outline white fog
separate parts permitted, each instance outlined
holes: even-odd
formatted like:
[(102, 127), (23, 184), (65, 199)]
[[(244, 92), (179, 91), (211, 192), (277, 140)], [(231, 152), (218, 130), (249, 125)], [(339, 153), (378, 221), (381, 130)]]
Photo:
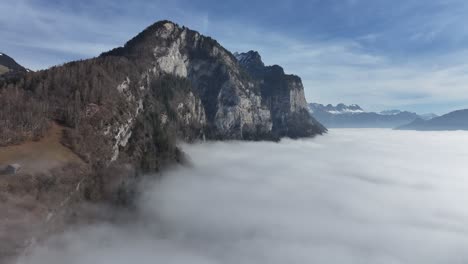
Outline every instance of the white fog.
[(210, 143), (181, 146), (190, 157), (193, 166), (186, 168), (176, 168), (165, 173), (162, 180), (144, 185), (138, 212), (132, 225), (108, 225), (88, 226), (52, 239), (19, 262), (27, 264), (136, 263), (140, 264), (153, 263), (255, 263), (259, 264), (290, 263), (365, 264), (422, 263), (468, 263), (468, 132), (419, 132), (376, 129), (340, 129), (330, 131), (327, 135), (305, 140), (283, 140), (279, 143), (263, 142), (238, 142)]

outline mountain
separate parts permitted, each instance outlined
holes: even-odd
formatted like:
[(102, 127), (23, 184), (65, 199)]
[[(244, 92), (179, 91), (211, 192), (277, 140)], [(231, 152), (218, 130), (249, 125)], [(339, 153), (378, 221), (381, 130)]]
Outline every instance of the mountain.
[(298, 137), (305, 137), (312, 134), (320, 134), (327, 130), (320, 123), (310, 116), (307, 103), (305, 99), (304, 90), (301, 78), (295, 75), (285, 74), (283, 68), (277, 65), (269, 66), (265, 66), (259, 53), (255, 51), (250, 51), (245, 53), (235, 53), (234, 55), (237, 59), (240, 65), (252, 76), (256, 86), (260, 86), (260, 92), (262, 95), (262, 104), (267, 105), (270, 111), (272, 120), (272, 131), (279, 136)]
[[(6, 238), (0, 233), (0, 239), (12, 255), (28, 245), (23, 241), (38, 241), (69, 223), (89, 218), (110, 217), (98, 215), (100, 210), (92, 211), (93, 205), (131, 206), (138, 183), (143, 176), (158, 177), (161, 170), (177, 163), (188, 163), (185, 154), (178, 148), (178, 143), (208, 139), (221, 140), (276, 140), (285, 136), (294, 138), (314, 136), (325, 132), (324, 127), (310, 117), (300, 77), (285, 74), (280, 66), (265, 67), (258, 64), (259, 68), (248, 68), (254, 64), (236, 57), (213, 39), (169, 21), (160, 21), (148, 27), (124, 45), (90, 59), (71, 62), (45, 70), (0, 78), (0, 146), (12, 146), (8, 148), (0, 147), (0, 157), (9, 158), (0, 167), (0, 174), (4, 165), (12, 164), (24, 167), (13, 177), (0, 177), (0, 192), (5, 201), (29, 201), (26, 208), (34, 208), (34, 217), (27, 217), (12, 210), (5, 210), (5, 219), (17, 219), (14, 234)], [(40, 151), (44, 155), (35, 155), (29, 165), (26, 157), (17, 158), (15, 147), (33, 153)], [(20, 221), (19, 218), (27, 218), (29, 222)], [(44, 208), (39, 214), (35, 208)], [(52, 166), (41, 166), (43, 162)], [(19, 236), (17, 230), (23, 230)]]
[[(384, 110), (386, 111), (381, 111), (380, 114), (385, 115), (397, 115), (403, 113), (403, 111), (397, 110)], [(429, 120), (433, 118), (437, 117), (439, 116), (433, 113), (427, 113), (425, 114), (420, 114), (418, 118), (424, 119), (425, 120)]]
[(351, 105), (339, 104), (334, 106), (330, 104), (326, 105), (315, 103), (309, 103), (309, 112), (321, 123), (330, 128), (393, 128), (411, 122), (420, 117), (415, 113), (397, 110), (389, 110), (378, 113), (364, 111), (360, 106), (355, 104)]
[(0, 52), (0, 75), (8, 74), (12, 74), (20, 72), (27, 72), (28, 70), (22, 66), (17, 63), (14, 59), (5, 54)]
[[(145, 170), (158, 170), (166, 161), (177, 160), (180, 154), (175, 142), (179, 140), (189, 141), (205, 139), (276, 140), (281, 137), (305, 137), (317, 135), (325, 131), (319, 123), (313, 123), (308, 112), (300, 77), (285, 74), (280, 66), (258, 67), (258, 72), (248, 67), (246, 61), (237, 58), (216, 41), (197, 32), (168, 21), (160, 21), (147, 28), (123, 46), (104, 53), (96, 58), (72, 62), (46, 70), (27, 74), (22, 78), (3, 82), (0, 86), (5, 94), (19, 88), (24, 92), (10, 100), (21, 100), (20, 95), (28, 99), (37, 110), (7, 108), (12, 114), (5, 113), (3, 119), (14, 118), (37, 122), (40, 118), (31, 118), (27, 113), (42, 114), (73, 129), (66, 135), (66, 140), (76, 153), (89, 162), (106, 165), (118, 160), (131, 163)], [(15, 131), (17, 122), (5, 122), (4, 130)], [(21, 131), (42, 127), (26, 122)], [(34, 135), (37, 131), (30, 131), (27, 135)], [(9, 100), (6, 95), (2, 100)]]
[(468, 109), (463, 109), (465, 110), (460, 110), (456, 111), (437, 117), (433, 118), (429, 120), (417, 119), (410, 123), (402, 126), (398, 127), (398, 129), (403, 130), (420, 130), (427, 131), (450, 130), (468, 130)]

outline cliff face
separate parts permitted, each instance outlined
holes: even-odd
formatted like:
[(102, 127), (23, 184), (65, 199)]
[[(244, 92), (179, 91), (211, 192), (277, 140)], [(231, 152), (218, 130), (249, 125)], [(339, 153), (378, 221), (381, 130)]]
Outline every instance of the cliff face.
[(325, 132), (326, 130), (320, 123), (310, 116), (304, 93), (304, 88), (301, 80), (299, 76), (285, 74), (283, 68), (277, 65), (269, 66), (264, 65), (258, 52), (252, 51), (245, 53), (236, 53), (235, 55), (242, 67), (250, 74), (261, 89), (262, 101), (269, 108), (272, 118), (272, 133), (281, 137), (286, 136), (294, 138), (311, 136)]

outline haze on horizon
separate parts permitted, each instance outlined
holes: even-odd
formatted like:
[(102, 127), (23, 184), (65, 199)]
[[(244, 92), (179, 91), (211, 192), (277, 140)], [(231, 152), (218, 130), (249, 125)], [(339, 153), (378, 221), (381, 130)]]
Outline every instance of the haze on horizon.
[(468, 30), (465, 26), (468, 19), (468, 2), (461, 0), (437, 0), (431, 1), (409, 0), (376, 0), (254, 1), (245, 2), (204, 0), (200, 1), (177, 0), (173, 1), (130, 1), (116, 0), (82, 1), (19, 0), (0, 2), (0, 51), (12, 56), (21, 64), (34, 70), (42, 69), (69, 61), (97, 56), (102, 52), (121, 45), (155, 21), (168, 19), (213, 37), (232, 52), (239, 51), (258, 50), (266, 64), (278, 64), (284, 66), (286, 72), (299, 75), (303, 80), (308, 102), (358, 104), (367, 110), (397, 109), (415, 111), (419, 113), (432, 112), (439, 114), (468, 107)]

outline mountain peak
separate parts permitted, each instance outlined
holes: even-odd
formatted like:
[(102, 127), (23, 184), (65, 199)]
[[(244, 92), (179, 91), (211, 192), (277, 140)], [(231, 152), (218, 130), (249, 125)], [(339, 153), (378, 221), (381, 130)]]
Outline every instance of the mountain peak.
[(265, 66), (261, 58), (260, 54), (256, 51), (250, 50), (250, 51), (243, 53), (236, 52), (233, 54), (236, 58), (240, 64), (246, 67), (263, 67)]
[(171, 21), (167, 20), (164, 20), (156, 22), (145, 29), (142, 33), (147, 32), (155, 32), (165, 34), (169, 34), (173, 32), (176, 29), (180, 28), (179, 25)]
[(154, 23), (146, 28), (126, 43), (123, 47), (119, 47), (111, 50), (107, 52), (102, 53), (100, 57), (107, 56), (125, 56), (134, 55), (138, 56), (145, 52), (151, 52), (151, 50), (163, 41), (167, 40), (172, 36), (176, 35), (186, 28), (182, 28), (177, 24), (171, 21), (167, 20), (163, 20)]

